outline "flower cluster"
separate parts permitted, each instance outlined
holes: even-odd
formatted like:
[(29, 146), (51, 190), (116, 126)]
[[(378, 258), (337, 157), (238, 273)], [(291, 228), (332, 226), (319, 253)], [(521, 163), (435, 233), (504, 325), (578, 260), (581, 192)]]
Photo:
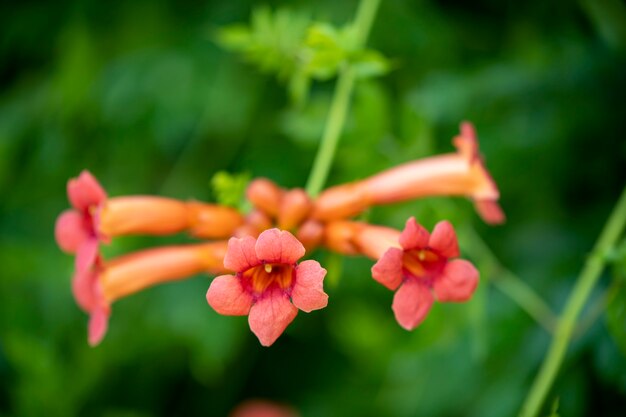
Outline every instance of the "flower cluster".
[[(248, 316), (249, 327), (264, 347), (272, 345), (301, 310), (308, 313), (326, 307), (329, 299), (322, 286), (327, 271), (315, 260), (300, 261), (307, 252), (319, 246), (346, 255), (362, 255), (374, 260), (372, 278), (394, 292), (392, 308), (399, 325), (411, 331), (424, 320), (434, 302), (462, 302), (470, 299), (478, 284), (479, 272), (468, 260), (461, 260), (455, 230), (448, 221), (439, 222), (430, 233), (411, 216), (403, 230), (349, 220), (372, 206), (432, 196), (465, 196), (472, 200), (480, 216), (488, 223), (497, 224), (505, 220), (498, 203), (499, 193), (479, 154), (475, 131), (471, 124), (463, 122), (459, 135), (453, 139), (457, 152), (409, 162), (359, 181), (327, 188), (317, 199), (310, 198), (303, 189), (285, 190), (267, 179), (256, 179), (249, 184), (246, 196), (254, 208), (248, 213), (213, 204), (151, 196), (109, 197), (97, 180), (86, 170), (69, 182), (67, 192), (72, 209), (64, 212), (57, 219), (55, 237), (61, 249), (76, 255), (72, 288), (77, 305), (89, 314), (88, 339), (91, 345), (97, 345), (106, 333), (112, 302), (159, 283), (185, 279), (202, 272), (219, 275), (211, 282), (206, 295), (207, 303), (220, 315)], [(184, 232), (208, 242), (148, 249), (106, 260), (98, 248), (121, 235), (167, 235)]]

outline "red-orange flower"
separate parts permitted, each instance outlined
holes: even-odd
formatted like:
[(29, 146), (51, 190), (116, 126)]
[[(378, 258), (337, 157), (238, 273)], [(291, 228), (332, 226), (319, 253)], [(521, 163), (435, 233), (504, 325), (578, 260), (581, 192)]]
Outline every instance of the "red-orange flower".
[(68, 197), (74, 209), (64, 211), (58, 218), (54, 229), (57, 242), (64, 251), (76, 254), (76, 270), (85, 270), (95, 262), (100, 242), (107, 242), (113, 237), (132, 234), (166, 235), (188, 230), (193, 236), (203, 238), (223, 238), (231, 236), (243, 222), (242, 216), (232, 208), (192, 201), (187, 202), (156, 196), (128, 196), (109, 198), (97, 180), (87, 171), (83, 171), (78, 178), (69, 180), (67, 188)]
[(498, 188), (485, 167), (478, 150), (478, 144), (474, 128), (470, 122), (461, 123), (460, 134), (453, 139), (458, 152), (435, 156), (403, 164), (360, 181), (329, 188), (320, 195), (315, 204), (312, 217), (322, 221), (337, 220), (356, 215), (371, 206), (430, 196), (466, 196), (472, 199), (478, 212), (486, 222), (495, 224), (504, 222), (504, 215), (498, 204), (499, 194)]
[(72, 253), (76, 253), (76, 271), (84, 271), (94, 264), (98, 252), (99, 240), (107, 238), (100, 234), (97, 227), (98, 219), (98, 209), (105, 201), (107, 197), (106, 193), (96, 179), (87, 171), (82, 171), (78, 178), (72, 179), (67, 183), (67, 190), (68, 198), (73, 208), (62, 213), (57, 219), (55, 227), (55, 234), (56, 240), (62, 250)]
[(249, 315), (249, 324), (252, 331), (258, 338), (262, 345), (270, 347), (297, 315), (298, 309), (308, 312), (326, 307), (328, 297), (323, 290), (323, 280), (327, 271), (317, 262), (312, 260), (296, 263), (305, 253), (304, 247), (291, 233), (274, 228), (265, 231), (256, 239), (252, 237), (231, 238), (228, 243), (228, 249), (224, 259), (224, 266), (228, 269), (236, 272), (236, 275), (225, 275), (215, 278), (207, 293), (207, 302), (219, 313), (225, 315)]
[(236, 407), (229, 415), (229, 417), (297, 417), (300, 415), (289, 406), (262, 399), (255, 399), (253, 400), (247, 400)]
[[(372, 268), (372, 274), (375, 280), (392, 290), (396, 290), (392, 306), (396, 318), (400, 325), (408, 330), (414, 329), (425, 319), (436, 297), (439, 302), (458, 302), (467, 301), (472, 295), (478, 284), (479, 273), (469, 261), (457, 259), (459, 252), (456, 234), (451, 224), (446, 221), (439, 222), (431, 234), (411, 217), (408, 221), (398, 240), (400, 247), (390, 247)], [(360, 240), (375, 238), (376, 230), (369, 234), (361, 234)]]
[(106, 262), (98, 255), (90, 267), (83, 269), (77, 269), (72, 282), (72, 289), (77, 304), (90, 315), (88, 330), (88, 340), (90, 345), (98, 345), (107, 331), (112, 302), (124, 297), (160, 283), (184, 279), (200, 272), (220, 273), (224, 272), (223, 261), (227, 245), (225, 241), (193, 245), (163, 247), (136, 252)]

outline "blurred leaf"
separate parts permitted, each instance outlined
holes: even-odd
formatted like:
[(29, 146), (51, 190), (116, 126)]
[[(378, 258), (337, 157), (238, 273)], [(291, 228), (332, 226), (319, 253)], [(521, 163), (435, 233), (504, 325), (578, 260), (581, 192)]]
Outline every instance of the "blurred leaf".
[(225, 171), (219, 171), (212, 176), (211, 183), (214, 196), (219, 204), (236, 208), (242, 208), (245, 202), (245, 192), (251, 177), (250, 173), (231, 174)]
[(257, 66), (263, 72), (276, 74), (280, 80), (288, 80), (297, 69), (302, 44), (309, 21), (308, 16), (285, 9), (279, 9), (273, 12), (267, 7), (263, 7), (253, 10), (250, 26), (238, 24), (222, 28), (217, 32), (216, 40), (222, 47), (242, 54), (247, 61)]
[(380, 76), (389, 72), (390, 68), (390, 62), (379, 52), (371, 50), (366, 50), (353, 55), (352, 64), (357, 76), (360, 78), (367, 78)]
[(323, 23), (317, 23), (309, 28), (305, 42), (307, 48), (308, 56), (307, 62), (305, 67), (307, 72), (317, 79), (323, 80), (335, 77), (341, 65), (345, 62), (348, 52), (342, 45), (339, 32), (333, 26)]
[(581, 4), (595, 25), (598, 31), (608, 44), (614, 47), (622, 50), (626, 50), (626, 7), (623, 1), (615, 0), (581, 0)]
[(309, 75), (303, 69), (299, 69), (292, 74), (289, 80), (288, 89), (289, 94), (290, 98), (295, 105), (295, 107), (301, 107), (304, 103), (308, 101), (309, 92), (311, 83), (311, 79)]
[(331, 288), (336, 288), (339, 284), (344, 271), (343, 264), (343, 258), (341, 255), (334, 253), (328, 253), (326, 257), (325, 256), (324, 266), (326, 269), (328, 271), (324, 281), (326, 285)]
[(313, 78), (325, 80), (336, 76), (343, 65), (351, 65), (359, 78), (368, 78), (382, 75), (388, 72), (390, 68), (390, 63), (381, 53), (373, 50), (358, 48), (355, 41), (355, 31), (352, 25), (347, 25), (339, 30), (326, 23), (316, 23), (309, 28), (305, 42), (307, 48), (307, 59), (306, 70)]
[(305, 146), (314, 146), (318, 144), (323, 133), (324, 123), (328, 113), (328, 105), (330, 101), (330, 97), (328, 94), (321, 93), (312, 95), (306, 106), (293, 108), (287, 110), (281, 115), (280, 126), (282, 132), (295, 142)]

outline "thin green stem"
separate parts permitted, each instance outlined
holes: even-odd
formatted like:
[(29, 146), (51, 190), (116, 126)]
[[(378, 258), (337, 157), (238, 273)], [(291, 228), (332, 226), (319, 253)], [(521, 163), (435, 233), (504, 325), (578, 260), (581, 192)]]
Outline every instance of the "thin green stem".
[(546, 356), (520, 412), (520, 417), (536, 417), (551, 387), (565, 355), (575, 327), (577, 319), (593, 288), (603, 271), (606, 261), (604, 255), (613, 247), (623, 231), (626, 221), (626, 187), (606, 224), (595, 246), (591, 255), (587, 260), (572, 291), (557, 325), (556, 331)]
[(555, 332), (557, 320), (555, 315), (542, 298), (537, 295), (525, 282), (509, 271), (503, 270), (501, 274), (496, 275), (497, 278), (492, 281), (495, 287), (514, 301), (521, 307), (547, 331), (551, 334)]
[(358, 46), (364, 46), (368, 37), (379, 6), (380, 0), (362, 0), (359, 5), (354, 23), (357, 31), (357, 37), (356, 41)]
[(483, 240), (473, 228), (467, 227), (464, 234), (469, 239), (467, 250), (471, 256), (486, 263), (486, 267), (491, 270), (490, 277), (493, 285), (517, 304), (550, 333), (554, 332), (556, 325), (556, 316), (544, 300), (540, 297), (521, 279), (512, 272), (503, 267), (495, 255)]
[(339, 139), (344, 125), (355, 80), (354, 72), (348, 67), (345, 67), (339, 76), (324, 131), (321, 143), (319, 148), (306, 186), (306, 190), (310, 196), (316, 197), (322, 189), (326, 181), (330, 167), (332, 163)]
[[(349, 107), (350, 100), (355, 83), (355, 74), (349, 66), (345, 66), (340, 72), (320, 145), (305, 189), (311, 197), (316, 197), (323, 188), (327, 178), (345, 122)], [(379, 5), (380, 0), (361, 0), (354, 23), (356, 34), (356, 47), (360, 48), (365, 44)]]

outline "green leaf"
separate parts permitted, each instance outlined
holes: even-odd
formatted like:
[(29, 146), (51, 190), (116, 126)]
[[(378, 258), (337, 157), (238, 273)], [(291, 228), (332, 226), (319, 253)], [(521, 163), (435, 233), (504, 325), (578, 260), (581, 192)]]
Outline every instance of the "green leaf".
[(389, 72), (391, 66), (389, 60), (380, 53), (373, 50), (365, 50), (358, 53), (353, 56), (351, 62), (357, 77), (362, 78), (369, 78), (383, 75)]
[(289, 80), (292, 75), (298, 68), (304, 39), (309, 22), (308, 16), (285, 9), (280, 9), (272, 12), (267, 6), (253, 10), (250, 26), (239, 24), (224, 27), (219, 30), (216, 37), (217, 43), (224, 48), (242, 54), (247, 61), (256, 66), (263, 72), (275, 74), (280, 80)]
[(317, 23), (309, 28), (305, 42), (307, 50), (306, 71), (314, 78), (322, 80), (330, 79), (336, 75), (340, 67), (347, 60), (348, 52), (342, 47), (340, 40), (340, 34), (333, 26), (323, 23)]
[(247, 46), (250, 44), (252, 36), (250, 29), (246, 25), (240, 24), (233, 25), (222, 28), (217, 32), (216, 39), (217, 43), (224, 48), (235, 51), (245, 51)]
[(245, 191), (252, 176), (248, 173), (231, 174), (225, 171), (219, 171), (211, 178), (211, 183), (215, 197), (218, 203), (222, 205), (233, 207), (240, 209), (245, 209)]
[(310, 76), (303, 70), (299, 70), (294, 72), (291, 76), (289, 80), (288, 89), (290, 98), (294, 104), (298, 107), (302, 107), (308, 99), (311, 82)]

